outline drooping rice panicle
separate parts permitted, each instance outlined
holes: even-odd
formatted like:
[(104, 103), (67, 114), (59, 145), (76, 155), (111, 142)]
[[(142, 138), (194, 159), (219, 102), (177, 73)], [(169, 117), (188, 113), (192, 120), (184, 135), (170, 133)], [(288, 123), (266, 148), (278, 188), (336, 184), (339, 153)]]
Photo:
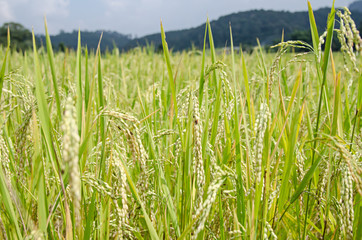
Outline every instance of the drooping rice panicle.
[(80, 141), (78, 133), (75, 115), (75, 110), (73, 102), (73, 99), (69, 97), (66, 102), (65, 106), (64, 117), (64, 123), (62, 126), (64, 134), (63, 137), (63, 154), (62, 154), (64, 162), (68, 167), (70, 189), (71, 199), (73, 203), (74, 207), (74, 213), (77, 224), (80, 224), (81, 198), (81, 183), (79, 165), (79, 159), (78, 155), (79, 147), (79, 141)]

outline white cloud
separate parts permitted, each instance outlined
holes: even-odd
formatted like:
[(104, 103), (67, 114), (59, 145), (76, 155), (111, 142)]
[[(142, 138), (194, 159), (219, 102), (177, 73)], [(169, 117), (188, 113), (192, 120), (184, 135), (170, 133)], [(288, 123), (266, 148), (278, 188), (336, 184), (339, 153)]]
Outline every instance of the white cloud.
[(0, 21), (4, 19), (10, 18), (13, 20), (22, 19), (25, 17), (38, 17), (42, 18), (43, 15), (51, 15), (55, 17), (59, 16), (64, 17), (68, 16), (69, 12), (68, 5), (69, 7), (70, 0), (10, 0), (0, 0)]
[[(49, 26), (54, 25), (51, 23), (59, 23), (60, 28), (65, 20), (67, 20), (70, 15), (70, 0), (0, 0), (0, 26), (5, 22), (10, 21), (18, 22), (22, 24), (29, 29), (33, 28), (36, 33), (43, 32), (44, 30), (44, 26), (43, 17), (47, 16)], [(52, 32), (51, 30), (48, 31)]]
[(125, 7), (129, 1), (119, 0), (106, 0), (105, 2), (107, 6), (110, 10), (113, 10)]
[(59, 16), (64, 17), (68, 16), (69, 12), (68, 6), (70, 1), (68, 0), (36, 0), (31, 3), (30, 3), (32, 7), (31, 8), (33, 12), (33, 14), (38, 15), (45, 15), (43, 14), (54, 16)]
[(2, 1), (0, 0), (0, 22), (3, 22), (10, 21), (14, 20), (14, 17), (10, 7), (7, 1)]

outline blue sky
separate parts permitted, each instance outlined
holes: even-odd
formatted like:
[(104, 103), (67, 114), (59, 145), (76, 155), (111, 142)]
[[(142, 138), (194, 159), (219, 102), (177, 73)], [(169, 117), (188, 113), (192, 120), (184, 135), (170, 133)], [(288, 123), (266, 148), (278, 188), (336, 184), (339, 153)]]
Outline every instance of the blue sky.
[[(148, 34), (159, 32), (159, 27), (160, 19), (162, 19), (165, 30), (174, 30), (187, 28), (197, 26), (205, 22), (207, 15), (212, 20), (224, 15), (231, 13), (253, 9), (266, 9), (298, 11), (307, 9), (307, 0), (87, 0), (0, 0), (0, 25), (8, 21), (13, 21), (18, 22), (30, 29), (33, 27), (36, 33), (44, 33), (43, 15), (47, 15), (48, 27), (51, 34), (58, 33), (60, 30), (69, 31), (80, 28), (82, 30), (112, 30), (138, 37)], [(316, 9), (326, 6), (331, 6), (333, 0), (310, 0), (313, 8)], [(336, 0), (336, 6), (347, 6), (355, 0)]]

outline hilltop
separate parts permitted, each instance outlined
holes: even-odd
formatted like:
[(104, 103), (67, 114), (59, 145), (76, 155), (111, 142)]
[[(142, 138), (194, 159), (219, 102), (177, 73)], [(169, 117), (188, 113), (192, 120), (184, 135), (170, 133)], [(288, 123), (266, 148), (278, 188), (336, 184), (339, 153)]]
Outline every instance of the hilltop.
[[(99, 30), (97, 31), (81, 31), (81, 39), (82, 45), (86, 45), (90, 49), (96, 49), (101, 35), (102, 35), (102, 39), (100, 47), (103, 53), (106, 49), (112, 49), (116, 46), (117, 48), (121, 49), (132, 40), (130, 36), (126, 35), (113, 31), (103, 31)], [(74, 31), (70, 33), (62, 32), (56, 35), (52, 35), (51, 39), (53, 47), (58, 50), (63, 47), (67, 47), (72, 49), (76, 49), (77, 47), (78, 31)], [(42, 42), (45, 43), (45, 36), (39, 36)]]
[[(283, 29), (287, 40), (291, 37), (294, 32), (309, 32), (309, 19), (307, 11), (294, 12), (282, 11), (260, 10), (248, 11), (230, 14), (210, 22), (211, 24), (214, 41), (216, 47), (223, 47), (229, 42), (229, 23), (231, 24), (233, 32), (233, 37), (234, 45), (253, 46), (257, 44), (257, 37), (263, 45), (268, 45), (280, 40)], [(169, 47), (175, 50), (191, 49), (193, 45), (197, 48), (201, 48), (203, 44), (205, 23), (197, 27), (183, 30), (166, 32), (167, 40)], [(158, 48), (161, 44), (161, 35), (158, 33), (131, 40), (126, 46), (126, 49), (132, 48), (138, 45), (143, 46), (152, 42)], [(322, 33), (325, 29), (328, 14), (331, 10), (325, 7), (314, 12), (315, 17), (318, 29)], [(358, 27), (362, 20), (362, 13), (358, 11), (352, 11), (352, 16)]]
[[(215, 46), (221, 48), (227, 45), (229, 41), (229, 22), (233, 30), (233, 40), (235, 46), (252, 47), (258, 44), (256, 39), (259, 39), (262, 45), (270, 45), (280, 41), (283, 30), (285, 35), (285, 39), (298, 39), (306, 41), (310, 40), (309, 19), (307, 11), (292, 12), (286, 11), (258, 10), (250, 10), (226, 15), (211, 21), (211, 24)], [(140, 46), (151, 44), (157, 49), (161, 49), (161, 34), (157, 33), (133, 39), (131, 36), (112, 31), (102, 31), (81, 31), (82, 45), (87, 45), (89, 49), (93, 49), (97, 48), (98, 42), (102, 32), (103, 32), (101, 47), (103, 52), (107, 49), (112, 50), (115, 46), (124, 51)], [(169, 47), (176, 51), (191, 49), (193, 47), (202, 48), (203, 44), (205, 29), (205, 22), (196, 27), (187, 29), (166, 32), (167, 40)], [(77, 46), (78, 31), (74, 31), (69, 33), (63, 31), (58, 34), (51, 36), (53, 45), (56, 50), (62, 50), (65, 46), (74, 50)], [(322, 8), (314, 11), (315, 18), (318, 28), (321, 34), (325, 29), (329, 8)], [(362, 1), (357, 1), (350, 5), (352, 17), (359, 28), (362, 21)], [(0, 29), (0, 43), (6, 43), (6, 28), (2, 27), (5, 29)], [(37, 37), (41, 42), (45, 43), (45, 37), (41, 35)], [(336, 21), (336, 27), (338, 27), (338, 21)], [(17, 26), (16, 22), (11, 24)], [(19, 42), (18, 46), (22, 45)], [(30, 31), (26, 34), (29, 35)]]

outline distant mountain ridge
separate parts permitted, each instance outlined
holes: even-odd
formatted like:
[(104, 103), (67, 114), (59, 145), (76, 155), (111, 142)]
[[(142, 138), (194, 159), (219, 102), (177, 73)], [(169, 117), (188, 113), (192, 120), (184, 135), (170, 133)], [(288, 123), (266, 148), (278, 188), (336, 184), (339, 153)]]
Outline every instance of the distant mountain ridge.
[[(263, 45), (268, 45), (281, 38), (283, 29), (287, 40), (294, 31), (310, 31), (308, 11), (297, 12), (263, 10), (253, 10), (243, 12), (235, 13), (223, 16), (216, 20), (210, 22), (215, 46), (218, 47), (224, 47), (230, 41), (229, 32), (229, 23), (231, 23), (233, 34), (233, 41), (235, 46), (242, 44), (243, 46), (248, 45), (252, 46), (257, 44), (257, 37)], [(201, 48), (203, 44), (205, 24), (194, 28), (176, 31), (170, 31), (166, 32), (166, 37), (169, 47), (177, 51), (181, 50), (190, 49), (193, 45), (197, 48)], [(158, 48), (161, 44), (161, 35), (158, 33), (131, 40), (125, 47), (127, 49), (152, 43)], [(330, 8), (322, 8), (313, 12), (319, 31), (323, 32), (326, 27), (327, 18), (330, 11)], [(358, 27), (362, 20), (362, 13), (358, 11), (352, 11), (352, 17)]]
[[(229, 42), (229, 23), (231, 23), (233, 34), (234, 45), (255, 46), (257, 43), (256, 39), (258, 38), (262, 45), (268, 45), (280, 40), (283, 29), (285, 34), (285, 39), (289, 39), (293, 32), (298, 31), (310, 31), (308, 11), (295, 12), (264, 10), (250, 10), (226, 15), (210, 22), (212, 30), (214, 42), (216, 47), (225, 47)], [(152, 43), (156, 49), (161, 48), (161, 34), (157, 33), (134, 39), (127, 35), (109, 31), (104, 31), (101, 44), (101, 50), (104, 51), (107, 49), (112, 50), (114, 46), (122, 50), (128, 50), (138, 46), (145, 46)], [(193, 47), (202, 48), (203, 44), (205, 29), (205, 23), (196, 27), (182, 30), (170, 31), (166, 31), (166, 36), (169, 47), (176, 51), (190, 49)], [(70, 33), (62, 32), (56, 35), (51, 36), (53, 46), (57, 49), (62, 46), (75, 49), (77, 46), (77, 40), (78, 32), (74, 31)], [(81, 31), (82, 45), (86, 45), (91, 49), (97, 48), (98, 42), (102, 31), (88, 32), (90, 31)], [(328, 13), (330, 12), (330, 8), (322, 8), (314, 11), (314, 14), (318, 29), (321, 33), (325, 30)], [(353, 18), (357, 26), (361, 25), (362, 19), (362, 10), (358, 12), (358, 6), (362, 6), (362, 1), (358, 1), (350, 5)], [(41, 40), (45, 43), (44, 36), (40, 36)], [(335, 24), (338, 25), (338, 20)]]
[[(81, 31), (81, 39), (82, 45), (86, 45), (90, 49), (96, 49), (101, 35), (102, 37), (100, 48), (103, 53), (107, 49), (112, 50), (115, 46), (120, 49), (121, 49), (132, 40), (130, 36), (126, 35), (113, 31), (103, 31), (100, 30), (96, 31)], [(57, 50), (62, 47), (67, 47), (73, 49), (77, 49), (78, 31), (74, 31), (69, 33), (64, 32), (60, 32), (59, 34), (51, 36), (52, 46)], [(38, 36), (44, 44), (45, 42), (45, 36)]]

